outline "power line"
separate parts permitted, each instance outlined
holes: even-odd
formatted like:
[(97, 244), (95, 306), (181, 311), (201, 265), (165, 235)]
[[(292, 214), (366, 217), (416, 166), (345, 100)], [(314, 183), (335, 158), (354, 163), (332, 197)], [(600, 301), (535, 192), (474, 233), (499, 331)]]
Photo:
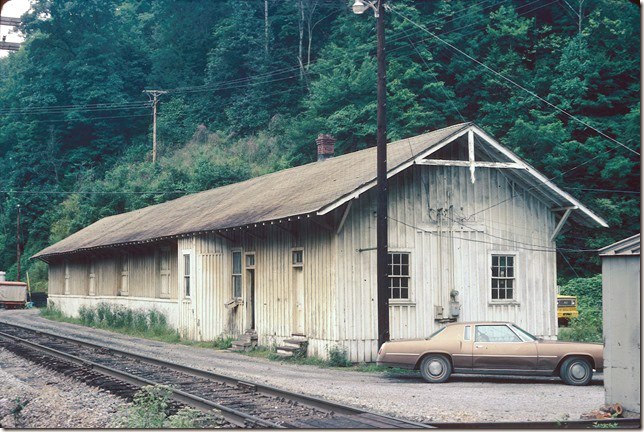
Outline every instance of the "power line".
[[(509, 242), (523, 244), (527, 246), (513, 246), (518, 249), (528, 250), (538, 252), (548, 252), (553, 253), (559, 250), (570, 252), (597, 252), (599, 249), (575, 249), (557, 248), (545, 247), (538, 245), (533, 245), (520, 242), (510, 239), (505, 239), (501, 237), (493, 236)], [(389, 215), (388, 218), (408, 227), (433, 235), (453, 239), (454, 237), (450, 235), (445, 235), (442, 233), (428, 230), (399, 220)], [(464, 237), (456, 237), (458, 240), (479, 243), (493, 245), (497, 245), (500, 243)], [(491, 234), (483, 233), (482, 234), (490, 235)]]
[(488, 66), (466, 53), (447, 41), (421, 25), (401, 14), (394, 8), (388, 5), (388, 9), (407, 21), (424, 31), (462, 55), (473, 61), (487, 70), (506, 81), (534, 97), (540, 100), (549, 106), (581, 124), (593, 130), (605, 138), (619, 145), (629, 151), (639, 156), (641, 154), (617, 140), (611, 137), (575, 116), (553, 104), (509, 78)]

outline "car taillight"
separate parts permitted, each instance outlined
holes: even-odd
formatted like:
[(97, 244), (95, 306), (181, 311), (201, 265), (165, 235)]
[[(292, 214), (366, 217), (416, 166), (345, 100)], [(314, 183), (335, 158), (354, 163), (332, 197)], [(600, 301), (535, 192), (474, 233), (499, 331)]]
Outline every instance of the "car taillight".
[(382, 347), (381, 347), (378, 352), (378, 354), (379, 356), (382, 352)]

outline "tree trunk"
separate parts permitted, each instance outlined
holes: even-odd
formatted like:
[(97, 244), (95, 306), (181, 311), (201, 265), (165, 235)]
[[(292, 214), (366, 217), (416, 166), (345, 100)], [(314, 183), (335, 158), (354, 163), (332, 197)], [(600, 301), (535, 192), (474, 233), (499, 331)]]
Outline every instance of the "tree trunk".
[(304, 25), (304, 19), (305, 21), (303, 0), (298, 0), (298, 5), (300, 14), (299, 15), (298, 25), (299, 27), (299, 33), (298, 56), (298, 61), (300, 68), (300, 79), (302, 80), (304, 76), (303, 55), (303, 47)]
[(264, 0), (264, 11), (265, 41), (265, 52), (268, 57), (269, 49), (269, 33), (268, 12), (268, 0)]

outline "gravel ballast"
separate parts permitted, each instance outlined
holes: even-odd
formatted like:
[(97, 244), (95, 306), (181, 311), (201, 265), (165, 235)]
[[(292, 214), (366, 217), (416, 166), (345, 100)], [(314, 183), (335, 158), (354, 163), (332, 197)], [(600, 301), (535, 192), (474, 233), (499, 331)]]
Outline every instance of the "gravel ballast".
[[(489, 422), (579, 420), (581, 414), (597, 409), (605, 401), (601, 375), (593, 379), (591, 386), (581, 387), (567, 386), (556, 378), (508, 378), (465, 376), (452, 376), (448, 382), (441, 384), (426, 384), (420, 376), (393, 376), (381, 373), (369, 373), (276, 362), (225, 351), (152, 341), (72, 324), (50, 321), (40, 317), (37, 310), (0, 310), (0, 320), (32, 327), (94, 342), (108, 344), (116, 348), (126, 350), (256, 382), (352, 405), (380, 413), (417, 421), (450, 422)], [(0, 399), (5, 398), (3, 380), (0, 376)], [(13, 375), (13, 372), (4, 370), (4, 360), (0, 356), (0, 365), (5, 373)], [(45, 427), (94, 427), (90, 426), (56, 426), (52, 424)]]
[(118, 426), (118, 420), (125, 412), (127, 404), (122, 399), (102, 390), (84, 384), (60, 374), (36, 365), (0, 348), (0, 427), (5, 428), (104, 428)]

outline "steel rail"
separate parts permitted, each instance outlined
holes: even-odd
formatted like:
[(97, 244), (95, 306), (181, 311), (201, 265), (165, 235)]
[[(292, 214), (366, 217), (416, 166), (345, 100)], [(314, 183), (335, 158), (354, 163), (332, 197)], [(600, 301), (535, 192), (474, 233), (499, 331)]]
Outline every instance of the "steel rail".
[(164, 367), (179, 372), (231, 385), (248, 389), (263, 395), (287, 399), (329, 413), (345, 415), (372, 415), (403, 425), (408, 428), (433, 428), (433, 426), (423, 423), (405, 420), (382, 414), (374, 414), (368, 411), (347, 405), (293, 392), (268, 385), (251, 382), (230, 376), (183, 365), (156, 358), (145, 356), (135, 353), (67, 336), (57, 334), (23, 325), (19, 325), (0, 320), (0, 324), (28, 331), (92, 348), (102, 349), (108, 352), (128, 357), (139, 361)]
[(566, 420), (554, 421), (516, 422), (477, 422), (457, 423), (427, 422), (426, 424), (439, 429), (564, 429), (568, 428), (573, 429), (581, 429), (598, 427), (600, 425), (607, 425), (616, 424), (618, 428), (641, 428), (641, 418), (615, 418), (611, 419)]
[[(109, 367), (48, 347), (32, 342), (0, 331), (0, 337), (13, 341), (15, 343), (26, 345), (36, 350), (44, 352), (50, 355), (63, 360), (86, 367), (103, 374), (140, 387), (159, 384), (152, 381)], [(184, 392), (180, 390), (172, 389), (172, 399), (179, 402), (198, 408), (206, 412), (210, 412), (214, 409), (219, 410), (224, 418), (231, 423), (242, 427), (253, 426), (257, 426), (265, 428), (283, 428), (285, 427), (277, 424), (207, 400), (203, 398)], [(21, 327), (8, 324), (14, 327)]]

